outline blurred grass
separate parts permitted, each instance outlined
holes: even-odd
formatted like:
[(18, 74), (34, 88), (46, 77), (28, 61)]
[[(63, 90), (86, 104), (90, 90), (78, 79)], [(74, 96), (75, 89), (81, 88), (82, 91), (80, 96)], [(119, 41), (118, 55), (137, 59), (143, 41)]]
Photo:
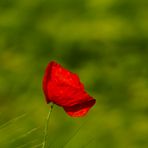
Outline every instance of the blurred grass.
[[(44, 70), (47, 64), (51, 60), (55, 60), (79, 75), (89, 93), (97, 99), (97, 103), (85, 118), (74, 119), (67, 116), (62, 108), (54, 107), (48, 133), (48, 145), (54, 148), (61, 147), (65, 144), (65, 148), (76, 148), (87, 147), (94, 148), (98, 147), (105, 148), (148, 148), (148, 65), (148, 5), (147, 1), (129, 0), (120, 1), (114, 0), (106, 0), (102, 1), (94, 0), (49, 0), (31, 0), (0, 0), (0, 85), (0, 147), (9, 148), (41, 147), (43, 135), (44, 122), (48, 111), (48, 107), (45, 102), (41, 86)], [(80, 129), (70, 141), (66, 144), (67, 140), (80, 128)], [(25, 116), (16, 120), (12, 120), (24, 114)]]

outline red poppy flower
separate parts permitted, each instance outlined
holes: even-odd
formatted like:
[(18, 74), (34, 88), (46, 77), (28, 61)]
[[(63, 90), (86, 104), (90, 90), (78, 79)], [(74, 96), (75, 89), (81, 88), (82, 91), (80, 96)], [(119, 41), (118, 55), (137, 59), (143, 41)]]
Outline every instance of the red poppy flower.
[(77, 117), (84, 116), (95, 103), (95, 99), (94, 99), (85, 92), (83, 84), (80, 81), (77, 75), (69, 71), (64, 68), (59, 64), (53, 61), (49, 63), (46, 69), (45, 74), (43, 80), (43, 89), (46, 99), (47, 103), (52, 102), (62, 107), (63, 107), (67, 114), (73, 117)]

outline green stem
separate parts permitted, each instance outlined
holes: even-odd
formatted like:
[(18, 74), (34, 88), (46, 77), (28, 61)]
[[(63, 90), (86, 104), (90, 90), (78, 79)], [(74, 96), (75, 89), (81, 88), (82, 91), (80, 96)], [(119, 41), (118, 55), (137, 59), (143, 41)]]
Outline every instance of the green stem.
[(45, 148), (47, 139), (47, 134), (48, 128), (48, 124), (50, 117), (54, 104), (51, 104), (48, 115), (47, 114), (45, 125), (44, 133), (44, 137), (43, 141), (42, 148)]

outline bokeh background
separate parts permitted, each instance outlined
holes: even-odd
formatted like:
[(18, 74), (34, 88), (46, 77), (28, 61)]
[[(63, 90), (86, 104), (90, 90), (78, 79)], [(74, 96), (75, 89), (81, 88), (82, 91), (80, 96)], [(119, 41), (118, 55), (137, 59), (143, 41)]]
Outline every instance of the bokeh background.
[(55, 60), (73, 72), (78, 74), (84, 84), (87, 91), (97, 100), (96, 104), (84, 118), (72, 118), (65, 114), (64, 110), (60, 107), (54, 106), (49, 125), (47, 147), (56, 148), (138, 148), (148, 148), (148, 2), (145, 0), (48, 0), (0, 0), (0, 148), (41, 148), (44, 126), (49, 107), (45, 102), (44, 96), (42, 90), (42, 79), (46, 65), (50, 60)]

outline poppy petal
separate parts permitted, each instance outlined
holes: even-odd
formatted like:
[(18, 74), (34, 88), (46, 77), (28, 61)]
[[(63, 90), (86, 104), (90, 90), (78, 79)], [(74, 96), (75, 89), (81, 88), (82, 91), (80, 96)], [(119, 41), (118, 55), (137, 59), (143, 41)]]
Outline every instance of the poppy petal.
[(81, 104), (82, 102), (86, 102), (92, 100), (93, 98), (87, 94), (84, 90), (78, 89), (76, 89), (72, 87), (65, 85), (66, 86), (62, 85), (61, 86), (51, 82), (48, 83), (48, 88), (46, 89), (51, 90), (46, 94), (48, 94), (48, 98), (47, 103), (49, 99), (49, 101), (51, 101), (60, 106), (73, 106), (77, 104)]
[(51, 80), (55, 82), (53, 83), (61, 84), (65, 84), (70, 86), (73, 87), (81, 89), (84, 89), (84, 87), (82, 83), (81, 84), (79, 78), (76, 74), (72, 73), (69, 71), (65, 69), (59, 64), (57, 64), (57, 63), (53, 61), (54, 62), (49, 63), (48, 68), (49, 66), (49, 72)]
[(68, 115), (72, 116), (73, 117), (81, 117), (85, 115), (86, 115), (86, 114), (89, 110), (95, 103), (96, 102), (93, 98), (93, 100), (90, 100), (90, 101), (79, 104), (69, 107), (64, 107), (64, 109)]
[(51, 102), (48, 100), (48, 93), (47, 86), (50, 78), (50, 74), (52, 69), (53, 62), (52, 62), (49, 64), (48, 65), (45, 71), (45, 73), (43, 79), (43, 89), (46, 99), (47, 103)]

